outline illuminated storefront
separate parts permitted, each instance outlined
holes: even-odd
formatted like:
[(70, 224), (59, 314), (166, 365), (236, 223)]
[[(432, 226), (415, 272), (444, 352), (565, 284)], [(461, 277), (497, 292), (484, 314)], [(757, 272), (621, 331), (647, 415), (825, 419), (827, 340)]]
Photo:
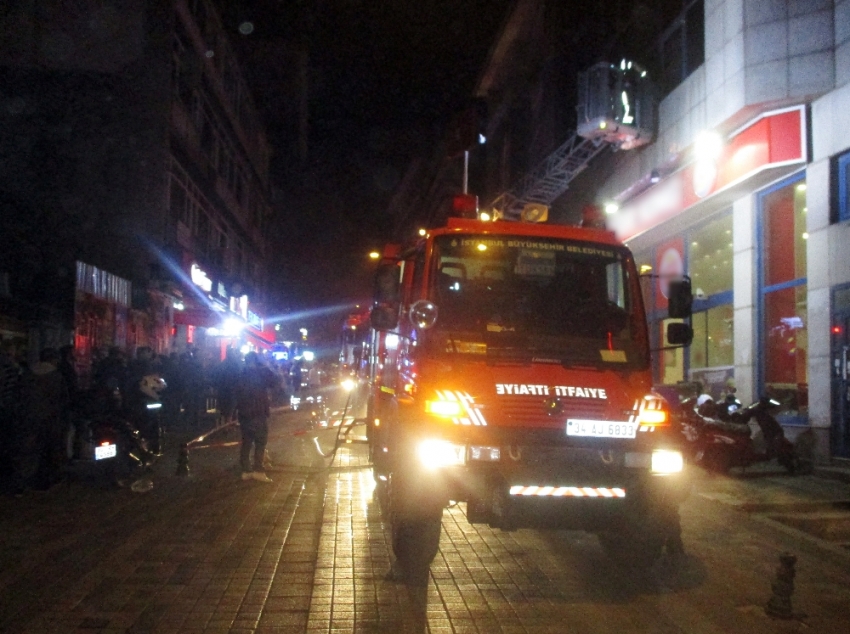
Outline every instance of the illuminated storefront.
[[(669, 385), (684, 381), (697, 382), (718, 398), (733, 384), (748, 398), (754, 394), (775, 393), (789, 404), (785, 423), (805, 423), (807, 398), (806, 227), (805, 165), (806, 149), (806, 111), (802, 106), (764, 113), (729, 135), (694, 140), (692, 160), (624, 204), (610, 219), (609, 226), (633, 248), (640, 270), (657, 276), (643, 286), (656, 349), (654, 367), (656, 383)], [(665, 280), (684, 272), (691, 277), (694, 295), (693, 344), (685, 349), (667, 347), (663, 338), (666, 310)]]

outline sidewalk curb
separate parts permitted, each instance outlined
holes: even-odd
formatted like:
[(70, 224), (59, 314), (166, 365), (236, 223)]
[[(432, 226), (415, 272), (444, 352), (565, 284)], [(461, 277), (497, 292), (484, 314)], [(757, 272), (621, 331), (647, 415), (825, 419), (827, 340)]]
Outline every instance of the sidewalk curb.
[(823, 465), (825, 466), (815, 466), (812, 475), (819, 478), (842, 482), (850, 485), (850, 469), (839, 467)]

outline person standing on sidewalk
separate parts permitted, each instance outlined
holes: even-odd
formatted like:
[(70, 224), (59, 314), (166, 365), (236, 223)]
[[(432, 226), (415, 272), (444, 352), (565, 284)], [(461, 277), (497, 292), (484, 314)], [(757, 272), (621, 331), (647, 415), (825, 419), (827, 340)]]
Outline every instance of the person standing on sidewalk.
[(19, 387), (21, 372), (21, 368), (17, 361), (17, 349), (12, 339), (0, 341), (0, 479), (5, 481), (14, 471), (15, 426), (17, 421), (19, 406)]
[[(269, 391), (277, 386), (277, 379), (270, 369), (260, 364), (259, 355), (255, 352), (249, 352), (245, 358), (245, 366), (236, 384), (236, 408), (242, 436), (240, 458), (243, 481), (252, 479), (262, 482), (272, 482), (264, 472), (263, 462), (268, 436), (268, 420), (270, 413)], [(254, 452), (252, 468), (250, 456), (252, 448)]]
[(235, 388), (241, 369), (241, 365), (238, 352), (235, 348), (231, 347), (227, 349), (225, 360), (219, 364), (214, 374), (214, 384), (216, 391), (219, 416), (218, 424), (223, 425), (228, 423), (232, 420), (235, 409)]
[(45, 348), (39, 355), (39, 361), (21, 377), (21, 393), (22, 415), (18, 434), (19, 448), (18, 488), (30, 485), (39, 490), (46, 490), (59, 481), (66, 458), (64, 454), (64, 414), (69, 404), (69, 398), (64, 379), (57, 369), (60, 359), (58, 351), (53, 348)]

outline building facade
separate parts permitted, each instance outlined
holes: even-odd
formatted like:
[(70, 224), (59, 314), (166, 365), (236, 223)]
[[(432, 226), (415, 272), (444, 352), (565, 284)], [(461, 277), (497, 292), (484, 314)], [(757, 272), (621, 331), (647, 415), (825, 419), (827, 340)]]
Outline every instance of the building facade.
[[(587, 204), (608, 210), (608, 226), (631, 247), (643, 272), (663, 277), (645, 279), (645, 295), (655, 345), (654, 376), (658, 385), (698, 381), (718, 398), (733, 385), (744, 404), (768, 393), (783, 402), (779, 418), (791, 438), (812, 442), (818, 459), (850, 459), (850, 334), (850, 257), (847, 252), (850, 133), (847, 102), (850, 97), (850, 3), (846, 0), (689, 0), (636, 4), (621, 20), (601, 9), (580, 34), (572, 33), (552, 2), (525, 0), (517, 3), (495, 43), (475, 96), (487, 101), (486, 149), (476, 148), (469, 155), (486, 166), (478, 175), (472, 167), (471, 188), (485, 207), (553, 153), (580, 123), (564, 104), (576, 104), (575, 74), (600, 61), (641, 64), (657, 87), (657, 121), (653, 143), (634, 149), (607, 148), (582, 167), (564, 194), (550, 201), (549, 222), (578, 223)], [(668, 349), (663, 337), (666, 303), (664, 277), (684, 273), (691, 277), (694, 290), (694, 343), (686, 349)], [(573, 62), (565, 63), (563, 50), (576, 51)]]
[[(162, 353), (192, 344), (221, 347), (222, 337), (203, 339), (208, 327), (218, 328), (229, 318), (239, 327), (239, 341), (263, 345), (268, 249), (265, 233), (270, 217), (268, 169), (270, 147), (214, 4), (208, 0), (131, 0), (118, 9), (107, 3), (69, 4), (58, 2), (19, 3), (0, 14), (0, 72), (3, 76), (0, 153), (4, 178), (0, 188), (5, 233), (12, 237), (0, 267), (6, 274), (7, 301), (23, 305), (43, 305), (61, 312), (62, 328), (72, 330), (84, 366), (96, 348), (149, 345)], [(109, 279), (114, 290), (106, 290), (100, 282)]]
[[(598, 184), (596, 201), (610, 210), (609, 225), (632, 248), (642, 269), (661, 275), (688, 273), (695, 291), (694, 342), (688, 349), (662, 351), (655, 364), (657, 382), (699, 381), (717, 397), (733, 382), (745, 403), (767, 393), (784, 403), (779, 418), (792, 438), (804, 433), (813, 437), (819, 459), (850, 458), (850, 402), (847, 389), (848, 311), (850, 259), (845, 248), (848, 226), (846, 175), (850, 146), (847, 118), (850, 42), (850, 2), (829, 0), (707, 0), (689, 3), (674, 25), (675, 29), (704, 28), (704, 62), (689, 71), (660, 101), (657, 139), (652, 146), (616, 157), (616, 169)], [(663, 346), (664, 285), (657, 279), (645, 293), (658, 348)], [(688, 9), (702, 8), (697, 25), (688, 26)]]

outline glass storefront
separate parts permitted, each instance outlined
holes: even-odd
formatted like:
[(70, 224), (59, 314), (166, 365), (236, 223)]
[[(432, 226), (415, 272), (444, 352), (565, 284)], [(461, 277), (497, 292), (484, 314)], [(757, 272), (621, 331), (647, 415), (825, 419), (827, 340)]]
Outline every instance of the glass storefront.
[(760, 356), (760, 390), (782, 401), (790, 412), (805, 415), (807, 407), (808, 381), (808, 357), (806, 271), (806, 180), (796, 177), (767, 190), (760, 195), (761, 310), (760, 315), (761, 345)]
[(733, 334), (733, 308), (731, 304), (725, 304), (695, 314), (692, 321), (694, 332), (694, 340), (690, 350), (690, 362), (689, 366), (691, 370), (734, 365)]
[(725, 215), (690, 232), (689, 236), (688, 267), (692, 282), (695, 296), (698, 301), (706, 301), (709, 297), (731, 290), (733, 285), (732, 246), (732, 214)]
[[(728, 212), (714, 219), (690, 229), (680, 236), (657, 246), (653, 251), (635, 254), (640, 269), (662, 275), (664, 266), (677, 251), (685, 265), (684, 272), (691, 277), (694, 295), (693, 316), (694, 340), (689, 348), (663, 350), (655, 362), (656, 380), (663, 384), (673, 384), (687, 379), (703, 382), (707, 389), (718, 396), (725, 387), (726, 380), (733, 376), (734, 357), (733, 336), (733, 274), (732, 213)], [(666, 326), (666, 301), (662, 286), (657, 279), (653, 282), (643, 281), (643, 289), (648, 313), (658, 335), (658, 348), (666, 347), (664, 333)]]

